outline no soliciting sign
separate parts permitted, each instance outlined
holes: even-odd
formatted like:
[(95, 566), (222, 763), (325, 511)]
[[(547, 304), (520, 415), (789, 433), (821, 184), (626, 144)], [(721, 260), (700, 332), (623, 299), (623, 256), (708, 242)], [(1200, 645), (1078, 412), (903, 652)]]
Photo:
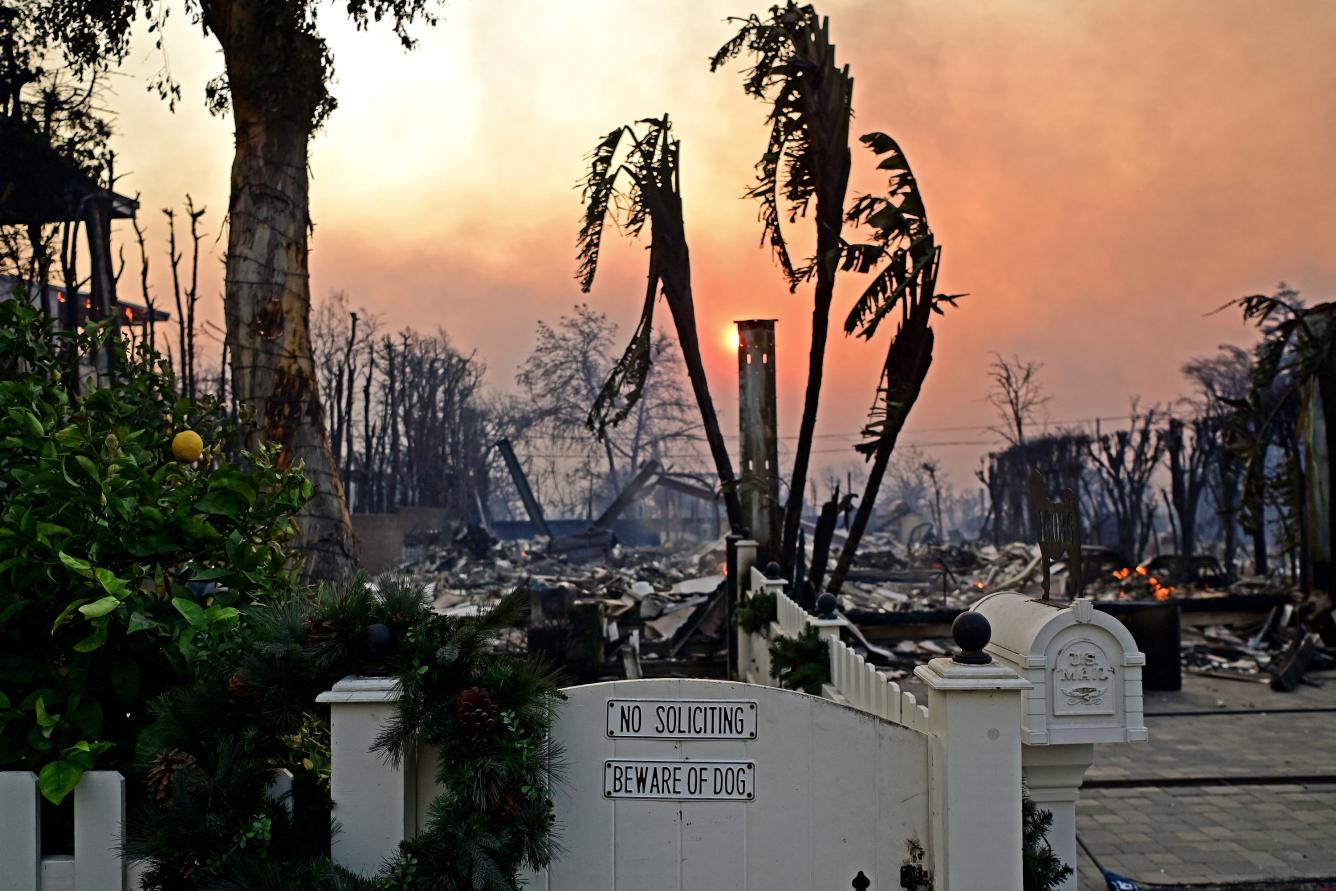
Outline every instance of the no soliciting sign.
[(688, 740), (753, 740), (757, 738), (756, 718), (758, 706), (754, 700), (652, 700), (610, 699), (607, 703), (607, 737), (612, 738), (679, 739)]

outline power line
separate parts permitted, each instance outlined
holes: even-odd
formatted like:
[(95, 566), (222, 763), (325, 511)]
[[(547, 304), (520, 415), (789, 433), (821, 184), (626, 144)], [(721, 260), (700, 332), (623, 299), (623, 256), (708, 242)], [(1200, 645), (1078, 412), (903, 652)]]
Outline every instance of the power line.
[[(932, 447), (976, 446), (995, 446), (1000, 444), (996, 441), (957, 441), (935, 442), (906, 442), (897, 443), (898, 446), (927, 448)], [(580, 452), (561, 454), (524, 453), (517, 456), (523, 459), (552, 459), (581, 458)], [(658, 457), (665, 460), (697, 460), (709, 458), (708, 452), (663, 454)], [(852, 444), (846, 447), (835, 449), (814, 449), (811, 453), (815, 455), (828, 454), (854, 454), (855, 450)]]

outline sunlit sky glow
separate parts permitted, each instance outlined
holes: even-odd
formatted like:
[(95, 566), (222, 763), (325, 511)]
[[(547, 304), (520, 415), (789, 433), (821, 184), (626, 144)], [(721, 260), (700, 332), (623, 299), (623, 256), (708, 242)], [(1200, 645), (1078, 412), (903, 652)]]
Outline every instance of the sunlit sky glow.
[[(1129, 397), (1164, 403), (1182, 394), (1180, 363), (1226, 342), (1249, 343), (1236, 312), (1206, 315), (1232, 297), (1270, 289), (1283, 278), (1314, 302), (1329, 298), (1336, 283), (1336, 53), (1336, 4), (1317, 0), (1132, 0), (1056, 3), (1045, 0), (843, 0), (819, 4), (855, 80), (855, 134), (884, 129), (900, 140), (919, 178), (943, 253), (944, 289), (971, 295), (938, 324), (936, 360), (905, 439), (932, 447), (961, 484), (992, 434), (962, 428), (993, 423), (983, 392), (991, 350), (1044, 362), (1051, 422), (1126, 414)], [(728, 325), (734, 318), (778, 319), (781, 434), (796, 434), (806, 364), (810, 290), (789, 294), (760, 239), (754, 204), (740, 198), (765, 143), (764, 107), (741, 93), (739, 70), (710, 75), (707, 58), (733, 31), (724, 18), (763, 9), (737, 0), (451, 0), (437, 29), (419, 28), (420, 48), (405, 54), (384, 28), (357, 34), (334, 7), (322, 6), (322, 25), (336, 56), (338, 109), (312, 146), (313, 294), (342, 289), (390, 326), (443, 327), (458, 346), (480, 352), (494, 386), (509, 388), (539, 319), (552, 321), (583, 299), (629, 328), (639, 309), (645, 262), (644, 246), (612, 241), (592, 294), (582, 298), (572, 277), (583, 157), (612, 126), (668, 111), (683, 145), (684, 201), (702, 343), (726, 431), (736, 428), (735, 365)], [(232, 125), (203, 110), (203, 83), (221, 71), (219, 51), (178, 15), (168, 30), (169, 63), (185, 94), (175, 115), (143, 86), (162, 60), (142, 38), (106, 101), (117, 113), (120, 192), (141, 193), (152, 244), (164, 237), (161, 209), (191, 192), (215, 234), (226, 208)], [(820, 461), (842, 468), (872, 397), (887, 343), (846, 340), (835, 328), (820, 426)], [(209, 240), (204, 317), (220, 324), (221, 245)], [(869, 154), (856, 147), (854, 190), (880, 189)], [(159, 250), (151, 275), (160, 302), (171, 290)], [(862, 282), (850, 275), (836, 297), (839, 319)], [(139, 273), (132, 258), (122, 282), (123, 297), (135, 300)]]

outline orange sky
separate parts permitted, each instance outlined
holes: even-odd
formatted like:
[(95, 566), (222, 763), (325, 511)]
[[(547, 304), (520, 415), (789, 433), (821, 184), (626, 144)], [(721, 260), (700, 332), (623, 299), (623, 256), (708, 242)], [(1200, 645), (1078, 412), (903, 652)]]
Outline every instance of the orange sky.
[[(943, 287), (972, 295), (938, 324), (937, 356), (905, 440), (923, 443), (992, 440), (981, 430), (940, 430), (992, 423), (983, 395), (991, 350), (1043, 361), (1051, 421), (1125, 414), (1129, 396), (1162, 403), (1180, 395), (1182, 360), (1249, 337), (1235, 313), (1204, 315), (1232, 297), (1267, 289), (1283, 278), (1313, 301), (1331, 298), (1336, 282), (1336, 53), (1336, 4), (1321, 0), (1091, 0), (844, 0), (823, 3), (838, 51), (855, 76), (855, 134), (884, 129), (900, 140), (919, 178), (943, 253)], [(722, 19), (764, 8), (732, 0), (450, 0), (441, 27), (421, 30), (421, 47), (406, 55), (383, 29), (359, 34), (326, 5), (321, 20), (336, 55), (338, 110), (313, 144), (313, 294), (341, 288), (391, 326), (444, 327), (459, 346), (482, 354), (493, 385), (509, 386), (539, 319), (553, 320), (582, 298), (572, 278), (583, 156), (613, 125), (669, 111), (683, 144), (684, 198), (702, 338), (726, 430), (735, 430), (735, 362), (724, 337), (732, 318), (778, 318), (782, 435), (796, 433), (806, 361), (810, 292), (789, 295), (759, 238), (754, 204), (739, 199), (765, 141), (764, 107), (742, 95), (738, 70), (710, 75), (706, 59), (734, 30)], [(169, 63), (185, 95), (174, 115), (142, 86), (161, 61), (142, 38), (107, 102), (118, 114), (121, 191), (142, 193), (151, 240), (163, 237), (160, 209), (191, 191), (215, 233), (225, 208), (232, 129), (203, 111), (203, 83), (222, 69), (217, 49), (179, 18), (168, 32)], [(819, 428), (821, 460), (843, 467), (872, 396), (886, 343), (849, 342), (835, 331)], [(637, 312), (646, 258), (640, 247), (612, 242), (589, 302), (629, 327)], [(963, 484), (982, 446), (931, 447)], [(221, 320), (217, 260), (206, 265), (207, 318)], [(881, 188), (866, 153), (857, 148), (855, 189)], [(840, 315), (862, 282), (851, 275), (837, 300)], [(161, 260), (154, 256), (157, 298), (170, 295)], [(131, 300), (138, 280), (133, 262), (121, 282)]]

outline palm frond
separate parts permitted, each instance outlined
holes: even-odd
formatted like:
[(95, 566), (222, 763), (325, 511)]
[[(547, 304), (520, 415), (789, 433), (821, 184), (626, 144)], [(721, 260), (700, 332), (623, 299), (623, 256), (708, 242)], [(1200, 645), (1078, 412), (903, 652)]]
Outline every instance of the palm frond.
[(756, 179), (745, 195), (760, 202), (758, 218), (762, 224), (762, 243), (769, 243), (792, 291), (815, 272), (819, 257), (795, 265), (782, 230), (781, 198), (790, 224), (805, 215), (814, 197), (820, 207), (823, 194), (832, 205), (842, 203), (848, 168), (847, 127), (851, 111), (852, 81), (847, 68), (837, 67), (827, 25), (811, 6), (789, 0), (785, 5), (772, 7), (767, 19), (754, 15), (729, 21), (741, 23), (740, 31), (717, 51), (710, 61), (712, 72), (746, 52), (754, 62), (744, 73), (744, 92), (773, 103), (767, 116), (770, 132), (766, 149), (756, 165)]
[(905, 314), (889, 349), (874, 403), (862, 435), (867, 439), (855, 448), (868, 458), (895, 441), (917, 399), (932, 358), (935, 335), (928, 323), (936, 305), (935, 285), (941, 250), (937, 249), (928, 265), (920, 266), (913, 279), (913, 286), (904, 290), (911, 295), (900, 302), (905, 308)]
[(590, 290), (596, 273), (605, 223), (615, 190), (616, 174), (613, 164), (616, 152), (626, 128), (618, 128), (607, 134), (590, 155), (590, 169), (583, 183), (582, 200), (585, 206), (585, 218), (577, 240), (579, 265), (576, 276), (584, 293)]
[[(855, 302), (845, 321), (845, 332), (871, 339), (880, 324), (898, 304), (908, 312), (905, 301), (915, 298), (914, 291), (926, 268), (935, 266), (938, 252), (917, 181), (903, 151), (896, 141), (885, 133), (875, 132), (864, 135), (860, 140), (881, 160), (877, 169), (890, 171), (886, 196), (862, 195), (856, 199), (846, 214), (846, 221), (854, 226), (871, 229), (872, 245), (845, 245), (842, 261), (845, 269), (855, 268), (865, 272), (883, 260), (886, 264)], [(944, 295), (939, 298), (935, 296), (929, 309), (938, 312), (937, 301), (952, 303), (960, 295)]]
[(625, 351), (615, 364), (595, 400), (586, 421), (588, 427), (600, 440), (604, 438), (609, 427), (614, 427), (626, 418), (642, 396), (652, 363), (651, 348), (653, 333), (653, 314), (659, 286), (659, 275), (652, 262), (642, 312), (634, 333)]

